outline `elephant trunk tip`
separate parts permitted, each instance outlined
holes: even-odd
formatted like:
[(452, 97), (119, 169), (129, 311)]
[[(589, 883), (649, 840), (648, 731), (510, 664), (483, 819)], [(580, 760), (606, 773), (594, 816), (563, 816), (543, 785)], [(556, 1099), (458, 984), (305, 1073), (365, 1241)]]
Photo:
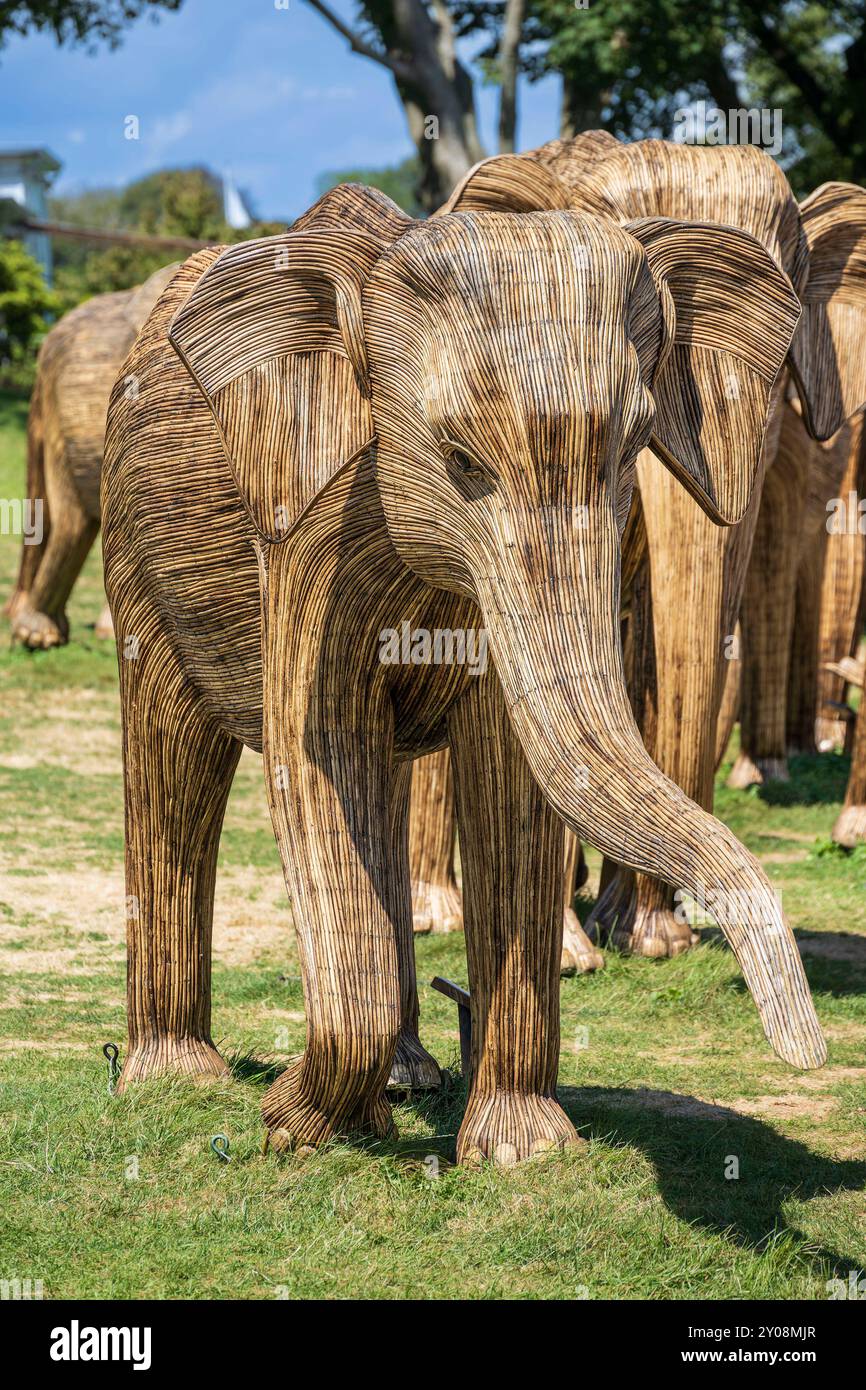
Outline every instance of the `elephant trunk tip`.
[(810, 1019), (803, 1019), (799, 1028), (794, 1032), (768, 1029), (766, 1035), (771, 1046), (780, 1059), (801, 1070), (814, 1070), (823, 1066), (827, 1059), (827, 1045), (815, 1015)]

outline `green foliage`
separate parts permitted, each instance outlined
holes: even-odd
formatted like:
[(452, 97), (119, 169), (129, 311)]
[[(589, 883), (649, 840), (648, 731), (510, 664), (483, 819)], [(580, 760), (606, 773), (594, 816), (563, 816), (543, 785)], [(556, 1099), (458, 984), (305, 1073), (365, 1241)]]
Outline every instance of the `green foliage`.
[(17, 240), (0, 240), (0, 373), (6, 384), (26, 385), (36, 347), (49, 326), (48, 318), (58, 310), (58, 299), (45, 285), (40, 266)]
[[(268, 235), (284, 229), (282, 224), (254, 223), (250, 228), (239, 230), (228, 227), (223, 221), (221, 185), (217, 177), (205, 167), (160, 170), (120, 189), (96, 189), (49, 200), (50, 216), (58, 222), (104, 230), (131, 230), (147, 235), (178, 236), (219, 244)], [(91, 242), (55, 238), (54, 247), (56, 289), (64, 312), (93, 295), (129, 288), (142, 282), (156, 269), (184, 253), (161, 249), (151, 249), (144, 245), (97, 247)]]
[(150, 251), (144, 248), (119, 245), (98, 251), (90, 250), (79, 260), (70, 263), (58, 255), (55, 267), (55, 287), (63, 312), (67, 312), (78, 304), (94, 295), (132, 288), (147, 278), (152, 272), (172, 259), (172, 253), (168, 251)]
[(425, 215), (418, 198), (418, 188), (421, 176), (420, 162), (414, 156), (406, 159), (399, 165), (382, 169), (357, 169), (339, 172), (328, 172), (320, 176), (317, 182), (317, 193), (321, 194), (341, 183), (349, 182), (362, 184), (379, 189), (412, 217), (421, 217)]
[[(629, 140), (652, 135), (671, 138), (676, 110), (701, 97), (726, 110), (738, 107), (781, 110), (784, 134), (782, 157), (796, 191), (801, 194), (830, 178), (866, 182), (866, 0), (705, 0), (697, 11), (691, 0), (592, 0), (582, 9), (571, 0), (528, 0), (522, 47), (522, 68), (532, 81), (555, 72), (563, 77), (565, 123), (575, 130), (601, 126)], [(476, 62), (484, 73), (494, 73), (504, 10), (503, 0), (457, 0), (452, 6), (460, 34), (483, 33), (488, 39)]]
[(223, 226), (221, 185), (217, 177), (204, 167), (196, 166), (191, 168), (160, 170), (130, 184), (120, 193), (118, 203), (118, 225), (151, 234), (173, 234), (216, 241)]
[(183, 0), (6, 0), (0, 6), (0, 46), (9, 33), (25, 35), (31, 32), (50, 32), (59, 44), (76, 44), (101, 40), (113, 47), (119, 43), (123, 27), (145, 13), (155, 17), (158, 10), (177, 11)]

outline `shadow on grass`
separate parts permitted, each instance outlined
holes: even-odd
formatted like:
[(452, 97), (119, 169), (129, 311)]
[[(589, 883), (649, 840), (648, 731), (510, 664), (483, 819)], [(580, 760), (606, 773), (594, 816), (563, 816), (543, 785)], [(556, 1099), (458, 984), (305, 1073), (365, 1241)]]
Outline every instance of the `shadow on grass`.
[(469, 1082), (460, 1073), (459, 1066), (455, 1063), (441, 1070), (442, 1084), (439, 1090), (404, 1094), (397, 1100), (392, 1096), (395, 1118), (399, 1130), (401, 1109), (409, 1110), (433, 1131), (430, 1135), (408, 1136), (405, 1140), (399, 1139), (391, 1146), (392, 1150), (407, 1157), (434, 1153), (451, 1164), (455, 1160), (457, 1136), (466, 1106)]
[[(585, 1137), (626, 1144), (643, 1152), (655, 1167), (660, 1195), (670, 1210), (682, 1219), (715, 1232), (758, 1254), (783, 1232), (802, 1240), (803, 1234), (787, 1225), (782, 1208), (789, 1196), (803, 1199), (845, 1191), (860, 1191), (866, 1188), (866, 1162), (831, 1160), (784, 1136), (759, 1119), (686, 1095), (643, 1088), (560, 1087), (559, 1101)], [(857, 1259), (838, 1251), (812, 1246), (812, 1258), (842, 1272), (858, 1267)], [(726, 1178), (732, 1157), (739, 1161), (739, 1178)]]
[[(433, 1153), (446, 1162), (454, 1162), (457, 1135), (466, 1105), (467, 1084), (456, 1064), (442, 1069), (442, 1087), (438, 1090), (413, 1093), (389, 1093), (399, 1136), (385, 1142), (357, 1136), (340, 1141), (367, 1151), (399, 1157), (425, 1157)], [(249, 1053), (234, 1053), (220, 1049), (235, 1080), (250, 1084), (264, 1090), (271, 1086), (286, 1069), (287, 1063)], [(431, 1135), (399, 1137), (400, 1109), (409, 1110), (434, 1131)]]
[(850, 758), (837, 753), (794, 755), (788, 759), (789, 781), (773, 781), (756, 788), (752, 794), (769, 805), (783, 806), (798, 805), (816, 805), (841, 803), (844, 799), (850, 768)]
[(264, 1088), (273, 1084), (286, 1068), (286, 1062), (270, 1059), (260, 1058), (251, 1053), (238, 1053), (224, 1052), (223, 1055), (233, 1078), (237, 1080), (259, 1085)]

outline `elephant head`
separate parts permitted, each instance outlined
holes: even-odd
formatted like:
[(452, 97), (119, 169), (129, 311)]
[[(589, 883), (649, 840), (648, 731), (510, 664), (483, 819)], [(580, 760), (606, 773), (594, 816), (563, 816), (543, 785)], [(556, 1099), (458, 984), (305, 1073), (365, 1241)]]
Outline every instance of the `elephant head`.
[(414, 224), (375, 195), (338, 189), (326, 220), (309, 219), (300, 231), (230, 248), (206, 272), (172, 324), (170, 338), (209, 400), (241, 493), (260, 534), (275, 541), (286, 425), (274, 417), (267, 442), (245, 438), (243, 399), (268, 389), (276, 417), (287, 408), (274, 384), (289, 355), (332, 354), (344, 369), (345, 402), (333, 416), (333, 443), (317, 467), (319, 493), (294, 512), (298, 529), (338, 473), (372, 441), (374, 475), (390, 540), (407, 567), (429, 585), (469, 596), (479, 604), (513, 725), (535, 777), (557, 813), (579, 836), (636, 868), (706, 895), (739, 960), (773, 1048), (797, 1066), (821, 1065), (825, 1050), (793, 938), (763, 872), (732, 835), (660, 773), (643, 747), (626, 697), (619, 631), (620, 541), (630, 502), (636, 453), (649, 442), (716, 521), (735, 522), (747, 506), (762, 446), (771, 392), (798, 322), (799, 306), (788, 279), (758, 242), (743, 232), (661, 218), (638, 220), (625, 227), (562, 209), (519, 216), (494, 212), (453, 213)]
[(587, 131), (568, 141), (556, 140), (523, 155), (494, 156), (477, 164), (456, 187), (442, 211), (492, 209), (516, 211), (568, 207), (626, 224), (634, 219), (657, 216), (706, 221), (740, 228), (755, 237), (789, 276), (804, 308), (788, 361), (803, 407), (806, 426), (813, 438), (827, 441), (866, 401), (866, 362), (859, 347), (866, 332), (866, 190), (845, 182), (824, 184), (798, 206), (784, 173), (769, 155), (756, 146), (691, 146), (653, 139), (623, 145), (604, 131)]

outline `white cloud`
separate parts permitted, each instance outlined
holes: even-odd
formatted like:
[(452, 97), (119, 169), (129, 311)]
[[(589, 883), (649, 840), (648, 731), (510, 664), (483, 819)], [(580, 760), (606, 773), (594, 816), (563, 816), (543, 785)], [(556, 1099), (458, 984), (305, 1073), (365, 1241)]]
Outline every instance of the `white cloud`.
[(181, 110), (167, 117), (158, 118), (151, 127), (146, 118), (142, 121), (142, 137), (152, 155), (161, 152), (183, 140), (193, 129), (194, 123), (189, 111)]

